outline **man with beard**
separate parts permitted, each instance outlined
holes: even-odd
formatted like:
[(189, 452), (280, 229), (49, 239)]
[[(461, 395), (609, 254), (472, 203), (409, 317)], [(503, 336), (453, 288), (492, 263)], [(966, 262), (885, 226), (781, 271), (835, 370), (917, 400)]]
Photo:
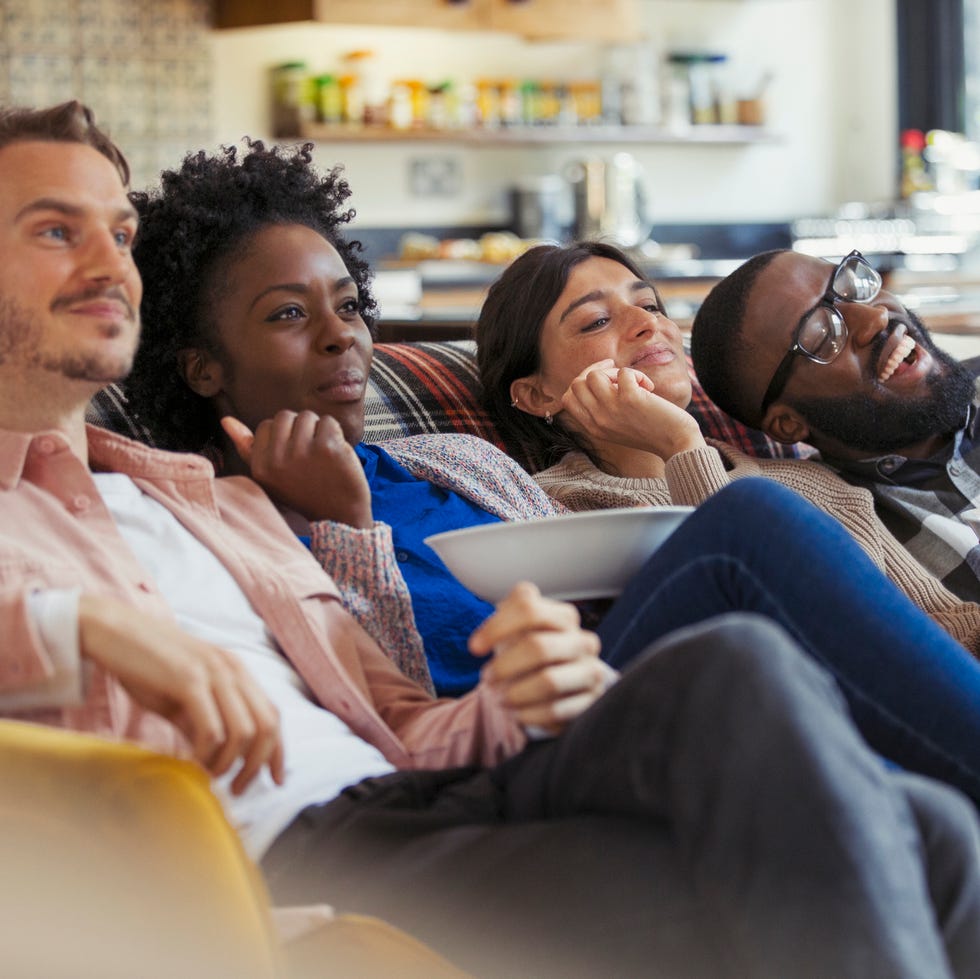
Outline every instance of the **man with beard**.
[(692, 354), (697, 375), (709, 396), (730, 415), (784, 443), (807, 442), (819, 451), (819, 461), (837, 471), (846, 482), (871, 491), (881, 521), (925, 568), (963, 600), (980, 601), (980, 519), (980, 443), (977, 439), (978, 391), (972, 371), (936, 347), (919, 319), (885, 289), (876, 270), (855, 250), (837, 265), (790, 251), (774, 251), (756, 255), (715, 287), (698, 312), (692, 332)]

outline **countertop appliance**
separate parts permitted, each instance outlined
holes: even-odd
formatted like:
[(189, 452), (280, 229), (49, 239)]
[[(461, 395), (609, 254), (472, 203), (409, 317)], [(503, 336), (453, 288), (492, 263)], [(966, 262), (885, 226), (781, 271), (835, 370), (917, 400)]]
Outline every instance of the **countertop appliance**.
[(643, 182), (642, 168), (630, 153), (620, 152), (608, 159), (591, 158), (571, 163), (565, 169), (564, 174), (572, 189), (574, 211), (573, 236), (578, 239), (602, 238), (624, 247), (633, 247), (648, 239), (651, 226), (647, 213), (647, 205)]

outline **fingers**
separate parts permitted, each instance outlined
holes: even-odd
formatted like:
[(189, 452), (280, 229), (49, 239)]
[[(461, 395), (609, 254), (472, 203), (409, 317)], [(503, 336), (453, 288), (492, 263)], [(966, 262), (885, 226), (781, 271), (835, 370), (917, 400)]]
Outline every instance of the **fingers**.
[[(568, 663), (588, 663), (587, 672), (591, 677), (592, 663), (598, 663), (600, 641), (595, 633), (576, 627), (563, 630), (550, 630), (526, 631), (517, 638), (496, 648), (495, 657), (483, 668), (483, 674), (489, 682), (516, 688), (521, 681), (529, 680), (536, 675)], [(532, 695), (536, 696), (543, 688), (534, 686)], [(604, 668), (600, 668), (597, 675), (604, 675)], [(546, 687), (553, 682), (549, 679), (544, 681)], [(527, 703), (519, 697), (516, 703)]]
[(280, 785), (283, 778), (283, 753), (278, 711), (259, 689), (245, 669), (229, 654), (216, 649), (217, 659), (223, 661), (216, 668), (201, 671), (201, 677), (185, 687), (180, 711), (172, 718), (191, 743), (195, 759), (215, 777), (225, 774), (240, 760), (242, 764), (231, 785), (234, 795), (243, 792), (263, 767), (267, 766), (273, 779)]
[(654, 383), (647, 375), (640, 371), (633, 368), (626, 367), (620, 369), (617, 373), (617, 382), (621, 390), (630, 392), (640, 389), (653, 393), (655, 389)]
[(221, 768), (222, 761), (216, 758), (226, 741), (226, 728), (222, 715), (222, 711), (212, 695), (210, 682), (203, 675), (192, 683), (187, 683), (174, 703), (176, 708), (172, 711), (161, 709), (162, 715), (168, 716), (190, 742), (194, 758), (213, 774), (219, 774), (228, 768), (230, 760)]
[(282, 469), (290, 458), (295, 455), (297, 445), (302, 441), (304, 434), (308, 441), (315, 424), (315, 416), (305, 412), (280, 411), (270, 419), (265, 419), (257, 426), (255, 444), (253, 451), (253, 472), (257, 478)]
[(545, 632), (531, 633), (497, 655), (484, 671), (485, 680), (494, 687), (502, 703), (511, 710), (520, 724), (555, 730), (576, 717), (602, 694), (609, 678), (609, 671), (598, 658), (599, 646), (598, 636), (581, 630), (566, 632)]
[(226, 434), (243, 461), (248, 464), (251, 459), (254, 436), (250, 429), (238, 419), (231, 416), (225, 416), (220, 419), (220, 423)]
[(590, 365), (578, 374), (570, 383), (561, 400), (563, 409), (572, 409), (577, 404), (594, 400), (597, 390), (601, 387), (608, 388), (615, 377), (617, 371), (613, 359), (606, 359)]
[(470, 635), (469, 648), (474, 655), (486, 655), (497, 647), (518, 637), (528, 631), (538, 629), (560, 630), (577, 628), (579, 621), (577, 609), (570, 604), (544, 598), (536, 586), (528, 582), (521, 582), (498, 604), (495, 612)]
[(233, 668), (237, 682), (215, 686), (213, 693), (224, 723), (224, 736), (210, 757), (202, 762), (215, 777), (224, 774), (240, 759), (242, 763), (231, 786), (234, 795), (243, 792), (263, 767), (268, 766), (272, 777), (278, 781), (282, 776), (282, 748), (278, 712), (257, 690), (251, 689), (252, 682), (242, 670)]
[(515, 719), (522, 727), (541, 729), (550, 734), (558, 734), (566, 726), (587, 710), (601, 696), (602, 688), (598, 688), (594, 691), (588, 691), (573, 696), (569, 696), (514, 710)]
[(654, 390), (653, 382), (641, 372), (629, 367), (617, 368), (612, 361), (601, 361), (579, 374), (571, 383), (562, 398), (562, 407), (587, 433), (595, 437), (609, 436), (631, 420), (631, 414), (638, 406), (643, 398)]
[(257, 689), (247, 703), (252, 734), (250, 739), (243, 739), (239, 754), (243, 759), (243, 764), (232, 783), (232, 792), (240, 795), (263, 767), (267, 767), (274, 782), (281, 785), (284, 779), (284, 758), (280, 724), (278, 711)]
[(82, 655), (97, 663), (117, 679), (137, 703), (172, 722), (188, 740), (194, 758), (216, 776), (228, 771), (237, 759), (242, 759), (242, 770), (236, 774), (232, 791), (242, 791), (265, 764), (276, 782), (283, 778), (283, 758), (278, 712), (243, 665), (231, 653), (184, 633), (175, 623), (165, 619), (148, 622), (143, 614), (121, 601), (84, 593), (79, 600), (79, 644)]
[(340, 424), (330, 416), (319, 416), (311, 411), (296, 412), (284, 410), (277, 413), (273, 418), (264, 420), (257, 428), (252, 456), (256, 458), (256, 465), (267, 471), (283, 468), (292, 462), (308, 457), (312, 449), (333, 450), (346, 444)]
[(609, 672), (599, 659), (600, 642), (598, 636), (580, 628), (578, 613), (574, 606), (542, 597), (537, 588), (528, 583), (520, 583), (497, 607), (497, 611), (471, 636), (470, 649), (479, 656), (493, 650), (495, 655), (482, 671), (481, 681), (493, 687), (502, 703), (514, 712), (519, 723), (556, 730), (587, 708), (604, 691)]

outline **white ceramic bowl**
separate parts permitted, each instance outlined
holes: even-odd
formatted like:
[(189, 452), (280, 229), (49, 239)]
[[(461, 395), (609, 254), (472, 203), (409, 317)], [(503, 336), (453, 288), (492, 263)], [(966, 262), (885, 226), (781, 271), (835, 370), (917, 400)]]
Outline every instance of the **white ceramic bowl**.
[(492, 604), (503, 598), (518, 581), (526, 580), (535, 583), (545, 595), (566, 601), (616, 596), (646, 560), (694, 509), (690, 506), (607, 509), (525, 521), (496, 523), (431, 535), (425, 540), (463, 585)]

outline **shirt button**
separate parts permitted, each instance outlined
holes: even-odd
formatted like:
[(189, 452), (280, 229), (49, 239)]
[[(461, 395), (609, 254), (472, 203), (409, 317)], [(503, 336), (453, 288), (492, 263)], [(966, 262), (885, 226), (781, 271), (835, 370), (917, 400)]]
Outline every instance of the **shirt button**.
[(47, 437), (43, 437), (36, 443), (38, 451), (42, 454), (46, 455), (50, 455), (55, 452), (57, 447), (54, 439)]
[(78, 513), (84, 512), (88, 510), (92, 503), (91, 498), (84, 494), (78, 494), (72, 498), (69, 505), (71, 510)]
[(409, 560), (409, 556), (407, 552), (403, 550), (396, 551), (396, 557), (397, 561), (403, 563)]

